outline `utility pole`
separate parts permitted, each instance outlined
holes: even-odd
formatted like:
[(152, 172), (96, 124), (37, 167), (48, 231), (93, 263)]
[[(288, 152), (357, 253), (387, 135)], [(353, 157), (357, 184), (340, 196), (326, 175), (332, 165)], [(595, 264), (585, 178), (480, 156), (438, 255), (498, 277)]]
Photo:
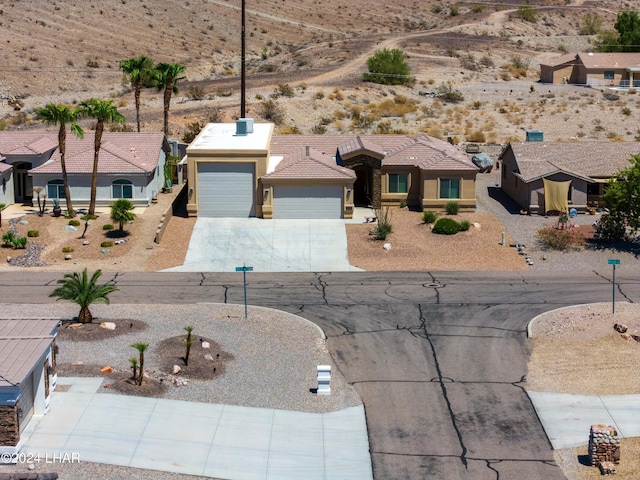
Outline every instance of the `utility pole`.
[(245, 0), (242, 0), (241, 11), (241, 88), (240, 111), (240, 118), (245, 118), (246, 111), (245, 98), (245, 48), (246, 39), (245, 32)]

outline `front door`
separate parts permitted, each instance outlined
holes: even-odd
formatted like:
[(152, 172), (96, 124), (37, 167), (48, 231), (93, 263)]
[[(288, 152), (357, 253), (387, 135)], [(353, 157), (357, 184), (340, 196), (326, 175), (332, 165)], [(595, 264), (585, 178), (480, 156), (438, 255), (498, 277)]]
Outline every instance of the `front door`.
[(15, 202), (31, 203), (32, 199), (32, 177), (28, 176), (28, 172), (32, 167), (32, 163), (21, 162), (13, 165), (14, 169), (14, 182)]
[(357, 177), (354, 186), (354, 205), (358, 207), (366, 207), (372, 205), (372, 201), (371, 197), (372, 193), (371, 187), (372, 181), (372, 168), (362, 165), (361, 166), (353, 167)]

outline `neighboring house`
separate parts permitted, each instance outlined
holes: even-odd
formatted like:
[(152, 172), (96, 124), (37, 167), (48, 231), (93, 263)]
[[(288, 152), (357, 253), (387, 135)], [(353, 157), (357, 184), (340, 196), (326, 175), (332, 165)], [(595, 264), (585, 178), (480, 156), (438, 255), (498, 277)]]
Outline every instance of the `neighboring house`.
[(583, 53), (567, 54), (540, 64), (540, 81), (546, 83), (554, 83), (558, 84), (565, 83), (594, 86), (595, 87), (640, 87), (640, 53)]
[(449, 143), (424, 135), (415, 138), (405, 135), (273, 135), (273, 124), (253, 124), (252, 119), (241, 119), (242, 127), (235, 124), (208, 124), (187, 149), (189, 193), (188, 210), (190, 216), (288, 218), (352, 218), (354, 206), (398, 205), (403, 202), (416, 209), (443, 209), (447, 201), (456, 200), (464, 212), (476, 209), (475, 180), (478, 169), (467, 157)]
[[(117, 198), (129, 198), (136, 206), (147, 206), (164, 186), (165, 142), (163, 133), (124, 133), (104, 132), (99, 157), (96, 197), (98, 205), (109, 205)], [(0, 132), (0, 174), (3, 180), (3, 194), (7, 204), (16, 203), (32, 203), (34, 186), (43, 187), (42, 194), (46, 194), (49, 201), (57, 199), (64, 209), (64, 192), (57, 133), (33, 132)], [(94, 153), (94, 133), (87, 132), (82, 140), (69, 132), (66, 139), (65, 161), (69, 180), (71, 197), (75, 208), (89, 205)]]
[(640, 142), (527, 142), (509, 144), (501, 155), (501, 189), (523, 209), (533, 213), (545, 214), (548, 209), (545, 203), (545, 193), (544, 180), (555, 182), (570, 182), (566, 200), (567, 208), (574, 208), (578, 211), (585, 211), (588, 206), (599, 206), (604, 187), (618, 171), (630, 166), (629, 160), (631, 155), (640, 153)]
[(21, 435), (33, 416), (43, 415), (48, 412), (51, 394), (55, 388), (57, 379), (55, 338), (59, 321), (54, 319), (1, 319), (0, 324), (0, 453), (17, 453), (23, 445)]

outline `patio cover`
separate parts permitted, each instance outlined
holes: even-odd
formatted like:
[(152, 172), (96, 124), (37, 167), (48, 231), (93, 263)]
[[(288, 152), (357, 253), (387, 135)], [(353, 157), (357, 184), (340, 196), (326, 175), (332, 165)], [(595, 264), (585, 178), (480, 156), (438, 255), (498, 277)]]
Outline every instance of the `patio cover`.
[(558, 182), (546, 179), (543, 179), (544, 189), (545, 213), (551, 211), (558, 211), (568, 213), (568, 195), (571, 181), (566, 181)]

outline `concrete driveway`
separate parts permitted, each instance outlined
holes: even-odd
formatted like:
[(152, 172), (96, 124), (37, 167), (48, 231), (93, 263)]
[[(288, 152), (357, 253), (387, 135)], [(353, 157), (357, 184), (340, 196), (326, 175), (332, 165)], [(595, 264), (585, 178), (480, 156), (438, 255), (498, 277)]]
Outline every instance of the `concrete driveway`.
[(252, 266), (255, 272), (325, 272), (358, 271), (361, 269), (349, 266), (345, 220), (318, 219), (314, 220), (290, 220), (280, 219), (268, 220), (256, 218), (198, 218), (192, 234), (184, 265), (167, 270), (177, 272), (234, 272), (237, 266)]

